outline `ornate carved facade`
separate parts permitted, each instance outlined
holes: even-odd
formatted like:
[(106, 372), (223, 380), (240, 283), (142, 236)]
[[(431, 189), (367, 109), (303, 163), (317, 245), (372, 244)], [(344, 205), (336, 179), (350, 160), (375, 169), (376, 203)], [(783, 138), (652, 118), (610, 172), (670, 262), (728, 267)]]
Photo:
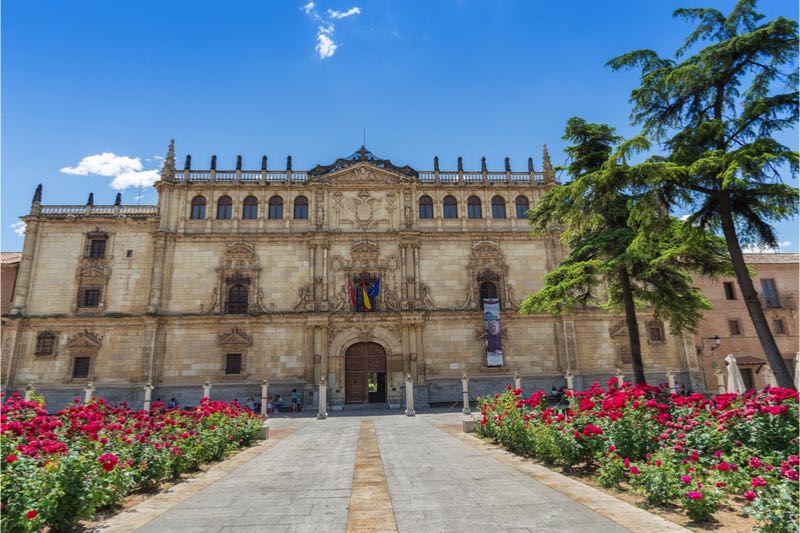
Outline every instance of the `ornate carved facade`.
[[(526, 172), (500, 171), (450, 171), (419, 171), (375, 157), (363, 147), (350, 157), (307, 171), (269, 169), (265, 157), (259, 170), (217, 170), (215, 158), (210, 170), (176, 169), (172, 145), (157, 184), (158, 206), (46, 206), (38, 193), (31, 208), (13, 308), (3, 340), (3, 383), (18, 389), (30, 382), (53, 397), (70, 398), (81, 381), (93, 380), (100, 394), (136, 400), (144, 383), (151, 381), (160, 391), (157, 396), (196, 401), (206, 380), (218, 383), (214, 395), (244, 398), (255, 394), (263, 377), (281, 394), (298, 387), (312, 403), (315, 384), (326, 377), (333, 406), (346, 405), (348, 398), (400, 404), (405, 376), (412, 375), (421, 397), (435, 403), (460, 400), (460, 377), (468, 373), (473, 392), (488, 392), (504, 385), (518, 371), (530, 386), (560, 386), (567, 369), (580, 381), (606, 377), (623, 363), (614, 331), (618, 318), (594, 308), (565, 318), (518, 315), (519, 300), (542, 285), (542, 278), (564, 256), (557, 235), (531, 237), (525, 214), (554, 181), (551, 165), (538, 173), (530, 161)], [(688, 339), (668, 337), (660, 344), (643, 343), (647, 368), (657, 373), (670, 368), (687, 376), (697, 368), (685, 354)], [(499, 298), (504, 366), (487, 368), (481, 303), (484, 298)], [(37, 355), (37, 340), (48, 356)]]

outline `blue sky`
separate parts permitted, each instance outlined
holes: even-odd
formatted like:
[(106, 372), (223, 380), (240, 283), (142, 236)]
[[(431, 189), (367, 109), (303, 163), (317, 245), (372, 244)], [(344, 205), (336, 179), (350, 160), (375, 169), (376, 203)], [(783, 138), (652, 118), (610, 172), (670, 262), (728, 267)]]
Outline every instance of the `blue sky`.
[[(628, 94), (638, 81), (635, 73), (614, 73), (603, 66), (609, 58), (632, 49), (649, 48), (671, 55), (691, 26), (670, 16), (675, 7), (712, 6), (728, 12), (734, 1), (685, 0), (543, 1), (460, 1), (316, 0), (312, 9), (302, 1), (276, 0), (216, 2), (6, 0), (2, 9), (2, 250), (20, 250), (23, 242), (11, 226), (28, 211), (35, 184), (43, 183), (45, 204), (83, 204), (92, 190), (97, 203), (112, 203), (118, 187), (134, 184), (122, 190), (124, 203), (155, 203), (155, 194), (148, 186), (138, 201), (136, 183), (151, 179), (171, 137), (176, 140), (179, 163), (191, 152), (194, 168), (207, 167), (211, 154), (218, 154), (219, 168), (233, 168), (237, 154), (243, 154), (245, 167), (258, 168), (262, 154), (269, 155), (271, 168), (282, 167), (290, 153), (297, 169), (328, 163), (359, 148), (365, 128), (368, 146), (376, 155), (421, 169), (431, 169), (433, 156), (439, 155), (442, 168), (454, 168), (460, 154), (467, 168), (479, 168), (481, 155), (487, 157), (489, 168), (501, 169), (507, 155), (514, 169), (523, 169), (530, 155), (540, 169), (542, 144), (548, 143), (555, 165), (564, 162), (562, 134), (566, 120), (574, 115), (614, 125), (625, 136), (638, 132), (629, 123)], [(798, 17), (796, 0), (764, 0), (759, 8), (768, 16)], [(797, 219), (778, 225), (785, 250), (798, 251)], [(781, 139), (797, 150), (796, 130)]]

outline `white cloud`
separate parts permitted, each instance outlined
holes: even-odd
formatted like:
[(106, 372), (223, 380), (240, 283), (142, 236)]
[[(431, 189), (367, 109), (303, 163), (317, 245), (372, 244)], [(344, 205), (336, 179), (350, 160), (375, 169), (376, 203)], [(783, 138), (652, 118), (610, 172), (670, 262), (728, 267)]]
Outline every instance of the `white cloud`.
[(743, 253), (775, 253), (779, 252), (783, 249), (789, 248), (793, 244), (789, 241), (784, 241), (777, 243), (777, 246), (773, 248), (765, 246), (759, 245), (754, 245), (746, 246), (742, 248)]
[(336, 53), (337, 45), (327, 34), (320, 33), (317, 37), (317, 42), (316, 49), (321, 60), (332, 56)]
[(141, 159), (137, 157), (119, 156), (110, 152), (106, 152), (85, 157), (74, 167), (65, 167), (59, 170), (63, 173), (73, 175), (87, 175), (91, 174), (113, 178), (110, 185), (113, 189), (122, 190), (130, 187), (151, 186), (159, 177), (159, 171), (154, 169), (144, 169)]
[(348, 10), (344, 12), (342, 12), (335, 10), (327, 10), (329, 17), (335, 19), (341, 19), (355, 15), (361, 14), (361, 9), (358, 7), (353, 7)]
[(26, 229), (26, 225), (24, 221), (19, 221), (9, 225), (18, 236), (23, 237), (25, 234)]
[(345, 11), (331, 10), (327, 9), (327, 16), (320, 15), (316, 8), (316, 4), (312, 1), (310, 1), (303, 5), (301, 9), (314, 20), (320, 23), (318, 27), (316, 36), (317, 42), (315, 49), (320, 59), (325, 59), (331, 57), (336, 53), (338, 46), (333, 37), (335, 30), (335, 26), (332, 20), (339, 20), (361, 14), (361, 7), (353, 7)]
[(125, 172), (114, 177), (110, 185), (113, 188), (119, 190), (123, 190), (130, 187), (147, 187), (151, 186), (159, 179), (160, 175), (158, 170), (144, 170), (146, 171), (134, 172)]
[(125, 156), (118, 156), (110, 152), (88, 156), (83, 158), (76, 167), (65, 167), (59, 170), (65, 174), (82, 175), (94, 174), (104, 176), (116, 176), (124, 172), (135, 171), (141, 171), (143, 167), (140, 158), (132, 158)]

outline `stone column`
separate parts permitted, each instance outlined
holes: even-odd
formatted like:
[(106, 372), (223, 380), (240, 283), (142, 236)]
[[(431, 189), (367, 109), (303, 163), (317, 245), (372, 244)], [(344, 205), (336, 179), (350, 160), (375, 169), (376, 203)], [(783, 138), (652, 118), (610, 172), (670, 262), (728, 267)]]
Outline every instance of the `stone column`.
[(567, 384), (567, 390), (572, 391), (574, 391), (574, 377), (571, 371), (571, 370), (568, 369), (565, 375), (565, 379)]
[(417, 241), (412, 244), (413, 254), (414, 280), (413, 285), (414, 291), (414, 296), (415, 302), (418, 297), (416, 293), (417, 288), (420, 282), (420, 265), (419, 263), (420, 259), (419, 257), (420, 245)]
[(87, 404), (91, 401), (93, 394), (94, 390), (95, 390), (93, 382), (89, 382), (84, 388), (84, 392), (85, 394), (84, 399), (84, 403)]
[(717, 394), (723, 394), (726, 392), (726, 388), (723, 373), (721, 369), (717, 368), (716, 367), (715, 372), (717, 383)]
[(422, 366), (422, 373), (420, 370), (420, 361), (424, 362), (425, 352), (424, 353), (423, 330), (424, 323), (417, 323), (414, 328), (416, 339), (416, 343), (415, 352), (417, 356), (412, 365), (412, 376), (415, 380), (415, 383), (420, 384), (424, 382), (424, 366)]
[(143, 410), (149, 413), (151, 410), (151, 396), (153, 388), (151, 381), (147, 381), (143, 388), (144, 390), (144, 395)]
[(268, 402), (268, 389), (269, 383), (267, 379), (263, 379), (261, 382), (261, 414), (264, 418), (268, 418), (267, 406)]
[(207, 380), (203, 385), (203, 398), (208, 398), (210, 401), (210, 395), (212, 387), (212, 384)]
[(323, 250), (322, 259), (322, 299), (323, 301), (322, 310), (326, 312), (329, 308), (329, 301), (330, 297), (329, 292), (328, 267), (329, 243), (325, 242), (322, 246), (322, 252)]
[(671, 394), (675, 394), (676, 392), (675, 377), (670, 368), (666, 372), (667, 381), (668, 385), (669, 391)]
[(33, 383), (29, 383), (26, 387), (24, 396), (24, 400), (27, 401), (31, 401), (32, 397), (32, 396), (35, 392), (34, 388)]
[(616, 369), (616, 376), (618, 380), (618, 386), (621, 387), (625, 380), (625, 378), (624, 374), (621, 369), (617, 368)]
[[(26, 225), (26, 230), (22, 253), (17, 275), (14, 305), (9, 314), (17, 316), (24, 314), (27, 307), (29, 293), (31, 289), (30, 283), (32, 270), (34, 265), (34, 257), (36, 248), (39, 222), (33, 219), (29, 219), (25, 221)], [(37, 214), (41, 210), (37, 202), (35, 202), (31, 209), (31, 214)]]
[(405, 382), (406, 388), (406, 407), (407, 407), (405, 412), (406, 416), (415, 416), (414, 405), (414, 391), (413, 393), (414, 384), (413, 380), (410, 374), (408, 374)]
[(155, 235), (155, 246), (153, 262), (153, 272), (149, 303), (147, 313), (157, 313), (162, 302), (160, 302), (162, 289), (164, 269), (166, 242), (166, 235), (160, 231)]
[(471, 413), (469, 403), (469, 398), (468, 385), (469, 379), (465, 373), (462, 377), (462, 391), (463, 405), (462, 414), (468, 415)]
[(319, 404), (317, 418), (319, 420), (327, 419), (327, 384), (326, 380), (323, 376), (319, 382)]
[(416, 328), (416, 324), (408, 324), (407, 328), (409, 342), (408, 346), (409, 352), (409, 374), (416, 382), (417, 370), (417, 347)]
[(521, 391), (521, 376), (520, 376), (518, 371), (515, 371), (514, 377), (515, 389), (520, 389)]

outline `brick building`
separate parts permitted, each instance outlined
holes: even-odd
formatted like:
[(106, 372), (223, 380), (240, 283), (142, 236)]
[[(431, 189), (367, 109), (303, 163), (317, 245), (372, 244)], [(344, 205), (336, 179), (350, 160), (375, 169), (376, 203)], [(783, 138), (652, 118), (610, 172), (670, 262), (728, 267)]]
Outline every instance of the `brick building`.
[[(713, 310), (706, 312), (695, 338), (696, 347), (707, 389), (712, 391), (716, 390), (715, 368), (725, 369), (724, 356), (732, 353), (737, 359), (747, 388), (761, 388), (766, 384), (763, 371), (766, 358), (734, 277), (713, 279), (701, 278), (695, 280), (695, 285), (700, 288), (713, 305)], [(798, 275), (800, 271), (800, 253), (764, 253), (760, 254), (745, 254), (746, 262), (753, 272), (752, 278), (778, 346), (793, 374), (797, 353), (800, 349), (800, 339), (798, 329)], [(717, 348), (715, 339), (718, 335), (720, 341)]]
[[(219, 170), (214, 156), (209, 169), (195, 170), (188, 155), (184, 170), (176, 170), (172, 144), (156, 187), (158, 206), (106, 205), (43, 205), (40, 188), (25, 219), (27, 230), (15, 299), (3, 348), (3, 383), (19, 390), (31, 381), (54, 405), (75, 396), (89, 380), (105, 398), (138, 402), (147, 380), (157, 388), (153, 396), (197, 402), (204, 380), (214, 382), (213, 397), (226, 398), (256, 396), (263, 377), (283, 396), (293, 388), (304, 391), (305, 403), (313, 403), (315, 385), (325, 376), (333, 408), (366, 403), (401, 404), (405, 376), (413, 376), (419, 403), (460, 401), (461, 375), (469, 375), (472, 394), (492, 392), (520, 374), (526, 387), (562, 386), (567, 369), (575, 375), (577, 388), (631, 366), (622, 319), (593, 308), (561, 319), (545, 315), (519, 316), (518, 302), (542, 284), (542, 277), (559, 263), (564, 254), (557, 234), (531, 237), (525, 213), (555, 181), (546, 148), (541, 171), (529, 159), (526, 171), (513, 171), (508, 160), (503, 171), (463, 170), (460, 157), (457, 169), (422, 171), (377, 158), (363, 147), (351, 156), (308, 171), (293, 170), (290, 157), (284, 169), (268, 168), (266, 156), (257, 170), (243, 170), (241, 156), (234, 170)], [(661, 382), (669, 368), (688, 386), (700, 376), (691, 336), (675, 337), (643, 315), (643, 350), (650, 381)], [(499, 319), (499, 329), (491, 330), (486, 312)]]

